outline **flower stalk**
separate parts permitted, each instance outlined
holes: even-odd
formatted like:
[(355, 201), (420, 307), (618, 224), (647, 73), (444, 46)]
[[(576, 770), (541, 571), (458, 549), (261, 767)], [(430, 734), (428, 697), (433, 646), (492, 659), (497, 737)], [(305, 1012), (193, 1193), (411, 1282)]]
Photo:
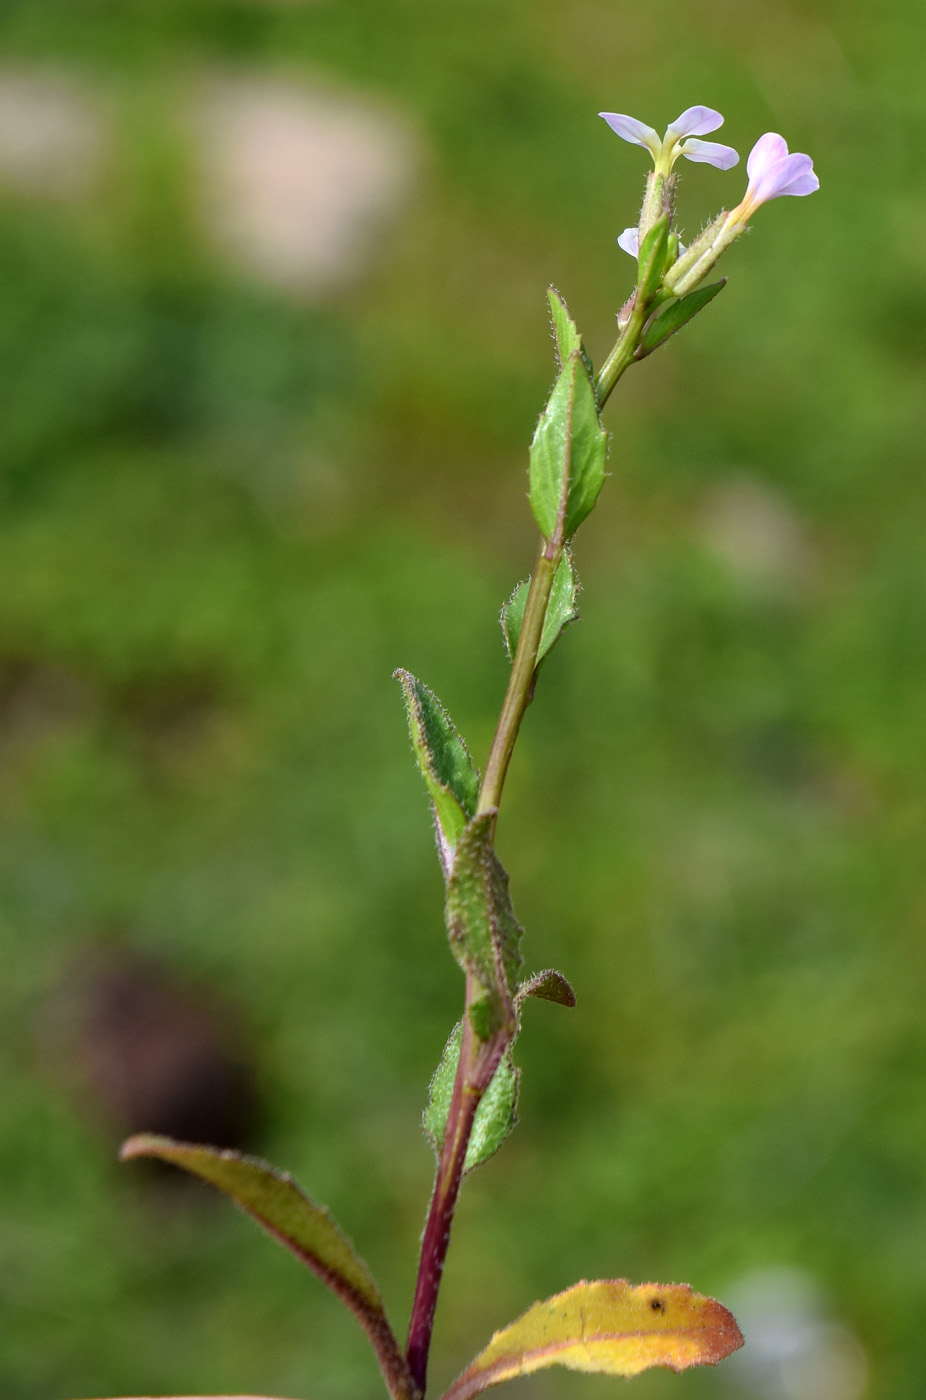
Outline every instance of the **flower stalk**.
[[(724, 212), (685, 250), (674, 227), (677, 178), (672, 169), (679, 156), (728, 169), (740, 159), (735, 149), (699, 139), (722, 124), (722, 115), (706, 107), (692, 107), (669, 126), (663, 138), (636, 119), (612, 113), (601, 114), (620, 137), (649, 150), (653, 161), (637, 227), (621, 234), (620, 245), (638, 259), (638, 283), (619, 315), (617, 339), (590, 388), (594, 421), (628, 367), (656, 347), (710, 301), (722, 283), (692, 297), (723, 252), (745, 231), (748, 219), (760, 204), (782, 194), (808, 194), (818, 185), (809, 156), (790, 156), (782, 139), (771, 133), (759, 140), (748, 161), (749, 186), (742, 202), (729, 213)], [(459, 1054), (424, 1232), (405, 1357), (414, 1400), (424, 1397), (435, 1312), (469, 1146), (478, 1109), (518, 1031), (516, 1011), (481, 1039), (475, 1014), (484, 987), (468, 965)], [(570, 491), (583, 470), (577, 456), (582, 434), (573, 397), (563, 397), (565, 420), (558, 429), (565, 458), (559, 503), (549, 522), (544, 515), (548, 444), (544, 440), (535, 504), (534, 449), (532, 445), (531, 505), (541, 525), (541, 537), (523, 608), (506, 691), (472, 816), (473, 823), (489, 818), (492, 836), (507, 774), (524, 715), (533, 698), (556, 578), (569, 536), (593, 506), (598, 487), (591, 491), (590, 504), (570, 507)], [(535, 439), (540, 436), (570, 365), (585, 353), (573, 324), (556, 328), (561, 373)], [(573, 385), (589, 372), (587, 368), (573, 371)], [(452, 851), (446, 877), (453, 879)]]

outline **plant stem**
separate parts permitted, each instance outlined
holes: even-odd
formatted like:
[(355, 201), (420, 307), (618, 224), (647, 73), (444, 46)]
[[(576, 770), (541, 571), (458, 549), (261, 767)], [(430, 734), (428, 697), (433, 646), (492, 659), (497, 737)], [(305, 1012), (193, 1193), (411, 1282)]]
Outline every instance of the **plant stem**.
[(527, 600), (512, 665), (507, 689), (485, 771), (478, 801), (477, 816), (498, 808), (508, 767), (524, 714), (532, 698), (538, 651), (556, 569), (562, 554), (562, 545), (542, 539), (530, 582)]
[(485, 1043), (478, 1042), (470, 1022), (469, 1007), (478, 987), (472, 974), (467, 974), (465, 1008), (458, 1065), (433, 1192), (423, 1236), (418, 1275), (406, 1350), (406, 1364), (417, 1396), (423, 1396), (426, 1388), (428, 1360), (435, 1312), (468, 1145), (477, 1108), (509, 1043), (510, 1033), (502, 1031)]
[(599, 410), (603, 407), (621, 376), (633, 361), (639, 342), (639, 338), (653, 304), (637, 305), (635, 301), (631, 315), (597, 377), (595, 388)]
[[(434, 1185), (423, 1236), (405, 1358), (416, 1400), (424, 1397), (435, 1313), (467, 1151), (477, 1108), (511, 1040), (511, 1030), (502, 1030), (483, 1044), (475, 1036), (468, 1012), (478, 989), (472, 973), (467, 973), (465, 1005), (458, 1065)], [(542, 538), (532, 574), (507, 688), (479, 794), (476, 814), (497, 813), (507, 772), (522, 720), (533, 695), (539, 649), (556, 571), (563, 554), (564, 543), (560, 526), (551, 538)], [(633, 358), (649, 307), (636, 304), (595, 384), (598, 403), (601, 408)]]
[[(418, 1274), (406, 1350), (406, 1361), (412, 1382), (422, 1397), (425, 1392), (428, 1360), (436, 1306), (468, 1146), (476, 1110), (509, 1043), (510, 1031), (503, 1031), (481, 1044), (474, 1034), (468, 1011), (478, 988), (472, 974), (467, 974), (465, 1007), (459, 1059), (431, 1201), (423, 1235)], [(477, 815), (497, 811), (507, 770), (523, 716), (532, 696), (539, 647), (554, 577), (563, 549), (562, 541), (545, 539), (541, 541), (531, 581), (508, 684), (478, 800)]]

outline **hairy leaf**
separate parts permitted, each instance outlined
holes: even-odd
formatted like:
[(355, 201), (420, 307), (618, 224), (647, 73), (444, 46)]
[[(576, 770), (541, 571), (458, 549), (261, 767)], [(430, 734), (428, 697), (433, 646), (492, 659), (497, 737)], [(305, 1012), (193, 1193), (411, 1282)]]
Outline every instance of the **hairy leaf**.
[(492, 846), (496, 812), (490, 811), (470, 821), (457, 845), (453, 868), (447, 887), (447, 925), (452, 949), (462, 967), (473, 974), (482, 989), (482, 995), (471, 1008), (471, 1020), (478, 1037), (485, 1042), (501, 1028), (514, 1026), (512, 991), (520, 964), (520, 940), (522, 931), (514, 915), (509, 893), (508, 878)]
[(407, 1373), (385, 1313), (380, 1293), (364, 1262), (327, 1210), (306, 1196), (288, 1173), (282, 1173), (265, 1162), (230, 1151), (179, 1142), (155, 1135), (143, 1134), (128, 1139), (119, 1153), (123, 1160), (149, 1156), (176, 1165), (208, 1182), (228, 1196), (308, 1267), (352, 1310), (369, 1335), (392, 1395), (408, 1394)]
[(580, 352), (574, 350), (561, 370), (535, 432), (530, 449), (530, 504), (537, 523), (546, 538), (564, 541), (570, 537), (594, 507), (604, 481), (608, 438), (600, 423), (592, 381)]
[[(477, 1108), (464, 1163), (464, 1172), (468, 1173), (494, 1155), (517, 1123), (516, 1112), (520, 1072), (514, 1065), (509, 1051), (502, 1059)], [(422, 1126), (436, 1153), (440, 1156), (459, 1059), (462, 1030), (462, 1023), (458, 1022), (450, 1036), (429, 1087), (429, 1101), (423, 1116)]]
[[(565, 550), (555, 573), (537, 656), (537, 664), (548, 654), (559, 638), (566, 626), (578, 619), (577, 597), (579, 586), (570, 552)], [(502, 610), (500, 619), (508, 657), (513, 658), (520, 633), (530, 584), (529, 580), (519, 584)]]
[(479, 789), (479, 774), (464, 741), (440, 702), (430, 689), (408, 672), (400, 669), (394, 673), (402, 687), (405, 699), (410, 733), (416, 757), (434, 806), (445, 869), (449, 868), (449, 857), (467, 823), (475, 813)]
[[(212, 1396), (162, 1397), (161, 1400), (271, 1400), (271, 1397), (262, 1397), (246, 1395), (228, 1395), (224, 1396)], [(157, 1400), (157, 1397), (124, 1397), (123, 1400)]]
[(581, 350), (582, 344), (581, 337), (566, 305), (565, 301), (554, 287), (550, 287), (547, 293), (558, 365), (561, 369), (573, 352)]
[(574, 1007), (576, 1003), (575, 994), (571, 985), (563, 975), (554, 969), (548, 969), (536, 974), (521, 984), (516, 995), (516, 1002), (518, 1006), (527, 996), (550, 1001), (570, 1007)]
[(651, 353), (685, 325), (713, 299), (725, 287), (727, 278), (713, 284), (698, 288), (680, 299), (673, 300), (658, 312), (643, 333), (637, 355), (639, 359)]
[(681, 1371), (695, 1365), (714, 1365), (741, 1346), (743, 1340), (733, 1316), (718, 1302), (693, 1292), (688, 1285), (630, 1284), (624, 1280), (581, 1283), (545, 1301), (534, 1304), (519, 1320), (495, 1334), (489, 1345), (448, 1389), (443, 1400), (468, 1400), (493, 1384), (555, 1365), (581, 1371), (629, 1377), (655, 1366)]
[(580, 334), (563, 298), (555, 288), (549, 287), (547, 294), (551, 317), (551, 321), (558, 367), (561, 369), (575, 350), (581, 354), (590, 378), (594, 379), (592, 363), (587, 353)]

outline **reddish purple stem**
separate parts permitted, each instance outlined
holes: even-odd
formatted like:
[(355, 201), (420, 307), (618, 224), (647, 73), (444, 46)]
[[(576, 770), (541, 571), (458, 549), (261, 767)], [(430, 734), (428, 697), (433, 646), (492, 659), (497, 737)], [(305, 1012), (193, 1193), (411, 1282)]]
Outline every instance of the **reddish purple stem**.
[(458, 1067), (433, 1191), (424, 1232), (406, 1350), (406, 1362), (412, 1383), (420, 1397), (425, 1394), (429, 1354), (436, 1307), (468, 1145), (478, 1105), (498, 1066), (509, 1039), (503, 1031), (484, 1044), (474, 1047), (474, 1037), (468, 1013), (470, 1001), (469, 977)]

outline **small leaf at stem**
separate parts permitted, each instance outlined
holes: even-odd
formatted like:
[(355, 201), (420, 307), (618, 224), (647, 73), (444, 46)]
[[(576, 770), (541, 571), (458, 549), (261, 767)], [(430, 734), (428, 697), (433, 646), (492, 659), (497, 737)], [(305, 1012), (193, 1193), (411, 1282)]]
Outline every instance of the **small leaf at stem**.
[(558, 367), (562, 368), (572, 353), (581, 349), (581, 337), (571, 316), (564, 300), (555, 288), (550, 287), (547, 292)]
[(725, 287), (727, 278), (712, 284), (696, 289), (680, 299), (675, 299), (658, 311), (643, 333), (636, 357), (642, 358), (651, 353), (686, 324), (713, 299)]
[(715, 1365), (743, 1344), (742, 1336), (731, 1313), (713, 1299), (692, 1292), (688, 1285), (630, 1284), (623, 1279), (579, 1284), (532, 1307), (517, 1321), (495, 1334), (488, 1346), (449, 1388), (443, 1400), (469, 1400), (491, 1385), (558, 1364), (572, 1370), (630, 1377), (654, 1366), (679, 1371), (698, 1365)]
[[(578, 619), (577, 598), (579, 587), (571, 555), (567, 548), (563, 554), (554, 577), (537, 656), (537, 664), (547, 655), (558, 640), (566, 626)], [(522, 624), (530, 583), (529, 579), (519, 585), (503, 607), (500, 620), (507, 652), (510, 660), (514, 656)]]
[(521, 929), (515, 917), (510, 898), (507, 875), (494, 850), (493, 841), (496, 813), (493, 809), (473, 819), (467, 826), (456, 847), (452, 873), (447, 884), (446, 918), (451, 947), (462, 967), (473, 975), (483, 993), (471, 1006), (470, 1011), (473, 1026), (480, 1040), (487, 1041), (499, 1030), (515, 1027), (512, 992), (521, 961), (520, 948)]
[(406, 1398), (412, 1393), (408, 1375), (386, 1316), (380, 1293), (367, 1267), (327, 1210), (307, 1197), (289, 1175), (264, 1162), (235, 1152), (181, 1142), (143, 1133), (126, 1140), (119, 1154), (123, 1160), (151, 1157), (174, 1164), (209, 1183), (228, 1196), (311, 1270), (354, 1312), (373, 1344), (391, 1395)]
[[(517, 1123), (516, 1110), (520, 1072), (514, 1065), (509, 1051), (502, 1059), (477, 1108), (464, 1162), (464, 1173), (468, 1173), (494, 1155)], [(459, 1059), (463, 1023), (458, 1022), (449, 1038), (429, 1088), (429, 1101), (423, 1116), (422, 1127), (439, 1159), (441, 1152)]]
[(563, 975), (554, 969), (548, 969), (534, 975), (519, 986), (515, 1000), (518, 1008), (526, 997), (533, 997), (557, 1003), (569, 1007), (574, 1007), (576, 1003), (575, 994), (571, 985)]
[(604, 481), (608, 437), (601, 425), (592, 381), (579, 351), (573, 351), (560, 373), (535, 431), (530, 450), (530, 503), (536, 521), (545, 537), (562, 543), (570, 537), (594, 507)]
[(446, 873), (449, 868), (452, 852), (466, 824), (475, 813), (479, 789), (479, 773), (462, 738), (442, 705), (430, 689), (407, 671), (399, 669), (394, 673), (402, 687), (405, 699), (410, 733), (416, 757), (434, 807), (442, 859)]
[(650, 301), (658, 289), (666, 269), (668, 254), (669, 219), (667, 214), (663, 214), (660, 218), (648, 231), (639, 247), (637, 292), (638, 304), (644, 304)]
[(592, 363), (587, 354), (580, 334), (563, 298), (555, 288), (550, 287), (547, 294), (551, 317), (551, 322), (558, 368), (562, 369), (572, 353), (577, 351), (581, 354), (590, 378), (594, 378)]

